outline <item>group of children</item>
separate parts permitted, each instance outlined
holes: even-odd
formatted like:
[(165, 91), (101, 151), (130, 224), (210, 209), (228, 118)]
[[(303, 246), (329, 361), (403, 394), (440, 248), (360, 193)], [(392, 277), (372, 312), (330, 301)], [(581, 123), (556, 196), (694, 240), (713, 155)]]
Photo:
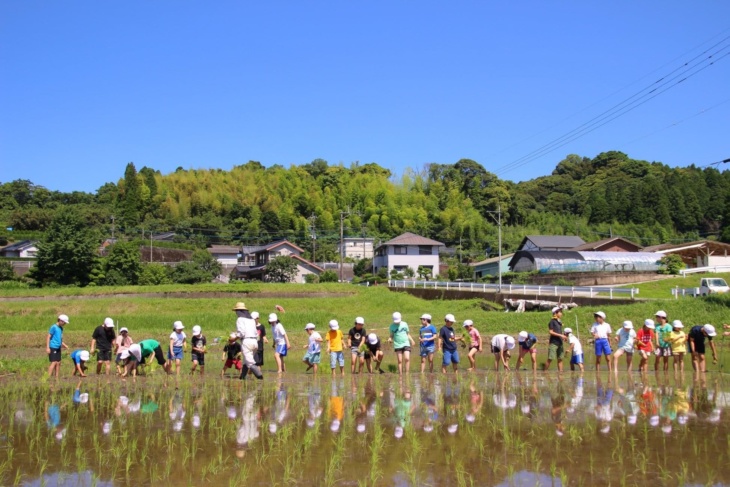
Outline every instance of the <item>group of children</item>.
[[(654, 354), (654, 370), (658, 371), (661, 363), (664, 371), (668, 371), (670, 356), (673, 360), (673, 368), (675, 372), (684, 372), (684, 357), (688, 352), (691, 356), (693, 369), (698, 372), (706, 372), (706, 344), (711, 349), (714, 363), (717, 363), (717, 351), (712, 337), (718, 336), (714, 326), (710, 324), (692, 326), (687, 334), (684, 330), (684, 325), (679, 319), (669, 323), (666, 311), (660, 310), (655, 313), (654, 319), (645, 319), (639, 331), (635, 330), (632, 322), (627, 320), (613, 333), (610, 324), (606, 322), (606, 314), (600, 310), (594, 313), (595, 321), (590, 329), (596, 358), (596, 371), (600, 370), (602, 357), (605, 357), (607, 367), (617, 373), (619, 359), (623, 354), (626, 358), (627, 370), (632, 371), (634, 353), (640, 357), (639, 369), (642, 373), (647, 371), (650, 358)], [(552, 311), (553, 317), (549, 324), (550, 345), (546, 370), (552, 360), (558, 360), (558, 369), (562, 371), (563, 342), (567, 342), (569, 347), (571, 371), (577, 367), (584, 371), (584, 362), (581, 344), (570, 328), (562, 328), (562, 308), (556, 306)], [(613, 338), (616, 350), (612, 350), (611, 343)], [(730, 329), (730, 325), (724, 324), (723, 329)], [(723, 334), (730, 335), (730, 331)]]

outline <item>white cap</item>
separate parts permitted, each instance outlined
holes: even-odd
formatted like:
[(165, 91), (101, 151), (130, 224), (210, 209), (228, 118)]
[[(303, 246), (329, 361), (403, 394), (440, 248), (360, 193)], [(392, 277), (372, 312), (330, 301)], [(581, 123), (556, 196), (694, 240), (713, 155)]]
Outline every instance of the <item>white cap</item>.
[(89, 352), (85, 350), (84, 350), (80, 352), (79, 357), (81, 360), (85, 362), (89, 360), (90, 356)]
[(359, 424), (358, 423), (356, 429), (358, 433), (364, 433), (366, 430), (366, 425), (362, 423)]
[(402, 318), (402, 316), (400, 312), (395, 312), (392, 315), (392, 319), (394, 324), (395, 322), (397, 324), (401, 322)]
[(196, 429), (198, 429), (200, 427), (201, 421), (200, 416), (196, 414), (192, 418), (192, 426)]
[(431, 424), (427, 424), (423, 426), (423, 431), (429, 433), (433, 431), (433, 425)]
[(446, 320), (444, 321), (452, 322), (452, 323), (456, 321), (455, 318), (453, 314), (447, 314), (444, 319)]
[(606, 434), (609, 433), (610, 429), (610, 424), (606, 423), (601, 427), (600, 431), (602, 434)]
[(377, 335), (374, 333), (370, 333), (367, 338), (368, 342), (372, 345), (374, 345), (377, 343), (378, 339)]
[(636, 414), (632, 414), (627, 416), (627, 423), (630, 425), (635, 425), (637, 421), (637, 416)]
[(251, 318), (254, 319), (254, 320), (259, 318), (260, 316), (259, 312), (255, 311), (254, 310), (251, 314)]
[(659, 416), (655, 415), (650, 417), (649, 422), (650, 426), (655, 427), (659, 425), (660, 420)]
[(315, 329), (317, 327), (312, 323), (308, 323), (308, 324), (304, 326), (306, 327), (303, 329), (307, 330), (311, 329)]
[(470, 423), (474, 423), (476, 418), (474, 414), (470, 413), (465, 416), (466, 421)]
[(111, 432), (112, 424), (112, 422), (110, 421), (106, 421), (103, 423), (102, 430), (103, 434), (107, 435), (108, 434)]
[(451, 434), (455, 434), (457, 432), (458, 428), (458, 424), (452, 424), (447, 427), (447, 431)]
[(553, 315), (559, 312), (562, 312), (562, 308), (559, 306), (554, 306), (551, 311)]
[(237, 339), (238, 337), (237, 333), (233, 332), (229, 334), (229, 339)]
[(510, 350), (514, 348), (515, 346), (515, 341), (513, 337), (511, 336), (507, 336), (505, 340), (507, 347), (508, 350)]
[(125, 350), (121, 352), (120, 357), (121, 360), (124, 360), (128, 358), (130, 354), (128, 350)]
[(334, 320), (330, 320), (329, 325), (330, 329), (333, 330), (337, 330), (339, 329), (339, 325), (337, 321), (337, 320), (332, 319)]
[(138, 344), (134, 344), (130, 345), (129, 350), (128, 348), (130, 354), (135, 356), (135, 358), (139, 361), (141, 361), (141, 348), (139, 344), (137, 343)]
[(666, 434), (670, 434), (672, 431), (672, 425), (670, 424), (666, 424), (661, 427), (662, 431)]
[(183, 425), (183, 421), (179, 420), (173, 423), (173, 431), (178, 432), (182, 431)]
[(183, 324), (181, 321), (175, 321), (173, 327), (176, 330), (180, 330), (184, 329), (184, 325)]
[(355, 322), (355, 324), (365, 324), (365, 321), (363, 317), (356, 317)]
[(58, 316), (58, 320), (63, 322), (66, 324), (70, 323), (69, 322), (69, 319), (67, 315), (63, 314), (61, 314)]
[(120, 330), (120, 333), (124, 332), (128, 332), (129, 331), (126, 327), (122, 327)]
[(623, 322), (623, 328), (629, 329), (633, 329), (633, 323), (630, 321), (628, 320)]
[(672, 323), (672, 327), (674, 328), (678, 328), (680, 329), (684, 327), (684, 326), (680, 320), (674, 320)]
[(231, 406), (230, 405), (227, 409), (227, 417), (230, 419), (236, 419), (237, 415), (237, 413), (235, 407)]
[(195, 325), (192, 330), (193, 335), (195, 336), (200, 335), (202, 330), (200, 326), (199, 325)]
[(430, 314), (423, 314), (421, 317), (421, 319), (425, 319), (430, 321), (432, 318)]
[(710, 324), (706, 324), (702, 327), (709, 337), (713, 337), (717, 335), (717, 334), (714, 327)]
[(277, 424), (273, 422), (271, 422), (268, 427), (269, 431), (271, 434), (275, 434), (277, 432), (278, 428)]
[(644, 322), (644, 326), (650, 329), (655, 329), (655, 325), (654, 321), (650, 319), (646, 319)]
[(594, 316), (597, 316), (603, 318), (601, 319), (606, 319), (606, 317), (605, 313), (601, 311), (598, 311), (594, 313)]
[(463, 323), (463, 327), (466, 327), (473, 326), (473, 321), (471, 320), (465, 320)]
[(528, 337), (528, 333), (525, 331), (520, 331), (518, 335), (518, 341), (522, 342), (526, 341)]
[(87, 403), (89, 400), (89, 394), (87, 393), (81, 393), (79, 396), (79, 402), (83, 404)]
[(340, 420), (336, 419), (334, 419), (331, 424), (330, 427), (331, 431), (334, 432), (338, 432), (340, 428)]
[(568, 334), (572, 333), (572, 329), (570, 328), (566, 328), (562, 331), (564, 331), (564, 334)]
[(529, 414), (531, 409), (529, 403), (522, 403), (521, 406), (521, 412), (524, 414)]
[(681, 425), (686, 425), (686, 424), (688, 421), (688, 416), (684, 414), (682, 414), (677, 416), (678, 423)]
[(278, 321), (278, 317), (276, 313), (271, 313), (268, 318), (268, 322), (270, 323), (272, 322), (276, 322)]
[(110, 328), (114, 328), (114, 322), (111, 317), (107, 317), (106, 319), (105, 317), (104, 323), (103, 323), (105, 327)]
[(665, 311), (661, 310), (659, 312), (658, 310), (655, 314), (656, 317), (667, 318), (667, 315)]
[(396, 426), (394, 431), (394, 435), (396, 439), (399, 439), (403, 437), (403, 435), (404, 431), (402, 426)]

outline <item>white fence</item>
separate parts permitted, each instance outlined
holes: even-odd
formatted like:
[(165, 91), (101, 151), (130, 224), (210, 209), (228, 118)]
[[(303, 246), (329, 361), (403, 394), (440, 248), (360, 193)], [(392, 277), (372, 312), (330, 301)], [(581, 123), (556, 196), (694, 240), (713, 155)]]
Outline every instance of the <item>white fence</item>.
[(683, 269), (678, 272), (685, 278), (688, 274), (705, 273), (717, 273), (730, 272), (730, 266), (724, 265), (719, 266), (703, 267)]
[[(582, 296), (595, 297), (603, 294), (610, 299), (617, 297), (634, 297), (640, 293), (638, 288), (617, 288), (602, 286), (585, 287), (577, 286), (557, 286), (510, 284), (502, 284), (501, 293), (520, 294), (540, 296)], [(390, 280), (388, 283), (389, 287), (400, 288), (411, 288), (452, 290), (478, 292), (500, 292), (500, 288), (498, 284), (434, 281), (398, 280)]]

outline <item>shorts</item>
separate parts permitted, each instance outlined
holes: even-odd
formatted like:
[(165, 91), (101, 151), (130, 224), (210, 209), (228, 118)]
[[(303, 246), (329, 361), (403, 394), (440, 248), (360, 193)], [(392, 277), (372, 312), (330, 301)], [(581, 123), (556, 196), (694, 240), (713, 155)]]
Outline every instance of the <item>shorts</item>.
[(123, 364), (124, 362), (121, 357), (121, 353), (117, 353), (115, 357), (115, 363), (119, 365)]
[(50, 362), (60, 362), (61, 360), (61, 350), (60, 348), (56, 349), (54, 348), (49, 349), (51, 350), (49, 354), (48, 353), (49, 361)]
[(564, 347), (563, 343), (558, 344), (550, 343), (548, 349), (548, 360), (562, 360), (565, 354)]
[(638, 350), (638, 355), (643, 359), (647, 359), (650, 357), (651, 353), (651, 351), (645, 350)]
[(433, 355), (435, 352), (435, 345), (432, 345), (428, 346), (421, 346), (420, 349), (420, 355), (421, 357), (425, 357), (429, 355)]
[(311, 353), (312, 352), (308, 352), (303, 356), (303, 361), (305, 361), (311, 364), (319, 364), (321, 361), (321, 352)]
[(502, 352), (499, 347), (492, 346), (491, 349), (492, 353), (494, 354), (498, 354)]
[(97, 350), (97, 361), (111, 361), (111, 357), (112, 353), (111, 350), (107, 350), (101, 351), (103, 350)]
[(173, 346), (172, 352), (168, 351), (168, 359), (171, 360), (182, 360), (183, 358), (183, 349), (180, 345), (180, 347), (175, 346), (174, 348)]
[(330, 354), (330, 363), (331, 369), (335, 369), (338, 363), (340, 367), (344, 367), (344, 355), (342, 351), (331, 351)]
[(595, 340), (594, 347), (596, 356), (606, 355), (607, 356), (611, 355), (612, 351), (609, 342), (607, 338), (600, 338)]
[(202, 366), (205, 365), (205, 354), (191, 353), (192, 358), (192, 362), (198, 362), (198, 364)]
[(254, 354), (254, 358), (256, 366), (263, 366), (264, 364), (264, 351), (261, 347)]
[(634, 351), (634, 348), (632, 347), (625, 346), (623, 347), (619, 347), (618, 350), (622, 350), (625, 354), (629, 355), (633, 355)]
[(364, 351), (359, 350), (359, 346), (352, 346), (354, 347), (350, 347), (351, 355), (356, 355), (359, 357), (363, 357), (364, 355)]
[(654, 351), (655, 356), (660, 357), (668, 357), (672, 356), (671, 346), (667, 345), (668, 346), (656, 348)]
[(230, 368), (234, 365), (237, 370), (242, 370), (242, 361), (239, 359), (227, 359), (224, 366), (225, 369)]
[(395, 353), (411, 352), (411, 347), (409, 346), (405, 346), (403, 347), (394, 349)]
[[(163, 367), (166, 363), (162, 349), (160, 345), (154, 349), (154, 355), (156, 360), (159, 365), (163, 365)], [(134, 355), (130, 355), (131, 358)]]
[(706, 354), (706, 349), (705, 344), (703, 341), (702, 343), (694, 342), (692, 345), (693, 352), (695, 353), (702, 354)]
[(451, 363), (455, 364), (459, 364), (460, 360), (459, 359), (458, 351), (456, 350), (451, 351), (445, 350), (443, 352), (443, 365), (446, 366), (451, 364)]
[(281, 357), (285, 357), (287, 354), (288, 350), (286, 344), (282, 344), (284, 345), (276, 345), (275, 349), (275, 353), (279, 354)]
[(575, 365), (584, 363), (583, 357), (583, 353), (582, 353), (571, 356), (570, 364), (574, 364)]

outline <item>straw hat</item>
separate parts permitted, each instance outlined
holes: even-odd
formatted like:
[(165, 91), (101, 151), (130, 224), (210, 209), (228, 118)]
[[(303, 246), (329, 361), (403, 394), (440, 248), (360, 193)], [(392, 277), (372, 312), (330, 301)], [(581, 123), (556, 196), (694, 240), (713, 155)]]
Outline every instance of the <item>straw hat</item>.
[(245, 302), (237, 302), (233, 309), (234, 311), (243, 310), (248, 310), (248, 309), (244, 303)]

